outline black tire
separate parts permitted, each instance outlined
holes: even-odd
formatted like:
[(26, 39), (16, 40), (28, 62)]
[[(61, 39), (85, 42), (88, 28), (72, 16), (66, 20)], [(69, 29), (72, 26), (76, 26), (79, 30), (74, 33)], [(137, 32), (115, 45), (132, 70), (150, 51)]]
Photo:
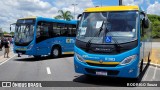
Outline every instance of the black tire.
[(41, 58), (41, 55), (33, 55), (35, 59), (36, 58)]
[(95, 78), (95, 76), (87, 74), (85, 74), (85, 78), (91, 80), (94, 78)]
[(53, 47), (51, 51), (51, 57), (56, 58), (60, 57), (61, 55), (61, 49), (58, 47)]
[(132, 81), (137, 82), (141, 81), (140, 80), (140, 76), (139, 76), (135, 78), (132, 78)]

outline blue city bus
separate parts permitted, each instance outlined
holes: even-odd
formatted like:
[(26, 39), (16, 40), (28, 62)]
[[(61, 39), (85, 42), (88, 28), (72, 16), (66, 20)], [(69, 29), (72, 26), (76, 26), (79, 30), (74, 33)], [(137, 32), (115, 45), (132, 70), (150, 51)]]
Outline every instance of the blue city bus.
[(69, 21), (53, 19), (49, 18), (39, 17), (28, 17), (26, 18), (18, 19), (16, 23), (15, 22), (15, 26), (14, 45), (14, 53), (28, 55), (32, 55), (35, 57), (39, 57), (43, 55), (49, 55), (53, 57), (58, 57), (63, 54), (73, 54), (75, 38), (76, 36), (76, 27), (77, 21), (75, 20)]
[(77, 36), (76, 36), (74, 60), (75, 72), (84, 74), (87, 76), (105, 76), (114, 77), (133, 78), (138, 79), (140, 74), (144, 69), (146, 65), (150, 60), (149, 61), (151, 50), (151, 23), (147, 16), (147, 14), (138, 6), (103, 6), (105, 7), (100, 7), (88, 8), (85, 10), (83, 14), (78, 15), (78, 18), (81, 17), (81, 19), (78, 25), (77, 30)]

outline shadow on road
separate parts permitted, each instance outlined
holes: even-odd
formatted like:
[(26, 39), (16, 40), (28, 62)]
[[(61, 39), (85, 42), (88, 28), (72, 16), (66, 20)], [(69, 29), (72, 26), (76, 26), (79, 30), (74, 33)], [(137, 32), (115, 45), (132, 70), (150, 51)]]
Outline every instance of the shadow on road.
[(141, 74), (140, 73), (139, 79), (134, 79), (126, 78), (122, 78), (110, 77), (98, 76), (94, 76), (82, 75), (78, 77), (77, 77), (72, 81), (74, 82), (89, 84), (88, 86), (92, 85), (99, 86), (110, 86), (114, 87), (112, 86), (117, 87), (126, 87), (127, 85), (127, 83), (138, 83), (142, 81), (143, 77), (145, 74), (145, 73), (147, 70), (149, 66), (149, 63), (148, 63)]
[(54, 59), (58, 59), (62, 58), (73, 57), (73, 55), (62, 55), (61, 57), (57, 58), (53, 58), (49, 56), (46, 56), (38, 58), (31, 57), (25, 58), (21, 57), (23, 58), (18, 58), (14, 59), (14, 61), (18, 61), (29, 62), (41, 61)]

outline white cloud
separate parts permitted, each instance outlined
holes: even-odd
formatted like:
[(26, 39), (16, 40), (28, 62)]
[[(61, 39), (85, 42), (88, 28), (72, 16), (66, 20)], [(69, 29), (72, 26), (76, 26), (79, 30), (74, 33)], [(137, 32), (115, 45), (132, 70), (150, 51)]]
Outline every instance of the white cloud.
[(0, 9), (1, 13), (0, 14), (0, 27), (2, 27), (3, 31), (9, 31), (9, 26), (11, 23), (15, 23), (18, 18), (20, 18), (30, 16), (37, 16), (52, 17), (56, 15), (53, 13), (57, 13), (58, 9), (57, 8), (52, 6), (50, 3), (39, 0), (1, 0), (0, 3), (1, 8)]
[(153, 14), (160, 15), (160, 3), (157, 1), (156, 0), (154, 4), (150, 4), (147, 9), (147, 13), (149, 14)]
[(92, 7), (94, 7), (92, 0), (62, 0), (64, 1), (59, 0), (55, 0), (54, 5), (56, 5), (57, 8), (58, 6), (58, 8), (63, 10), (67, 10), (71, 11), (72, 15), (74, 12), (74, 6), (71, 4), (77, 4), (75, 7), (75, 11), (76, 17), (78, 13), (79, 14), (83, 12), (85, 8)]
[(58, 10), (67, 10), (71, 11), (72, 15), (74, 13), (74, 9), (72, 5), (73, 3), (77, 3), (78, 4), (75, 8), (76, 15), (83, 12), (84, 9), (88, 7), (92, 7), (94, 6), (92, 2), (92, 0), (55, 0), (48, 2), (44, 0), (43, 1), (41, 0), (1, 0), (0, 3), (0, 12), (1, 10), (0, 17), (0, 27), (2, 27), (3, 31), (8, 31), (9, 33), (9, 26), (11, 23), (15, 23), (18, 18), (20, 18), (30, 16), (38, 16), (49, 17), (51, 18), (57, 15), (58, 15)]
[(138, 5), (143, 3), (145, 1), (143, 0), (123, 0), (123, 4), (126, 5)]

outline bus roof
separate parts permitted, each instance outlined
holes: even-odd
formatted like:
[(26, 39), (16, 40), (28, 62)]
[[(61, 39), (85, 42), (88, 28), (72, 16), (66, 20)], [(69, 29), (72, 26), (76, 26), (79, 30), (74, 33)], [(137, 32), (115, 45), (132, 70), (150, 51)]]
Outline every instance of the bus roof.
[(21, 19), (36, 19), (38, 17), (36, 16), (28, 16), (30, 17), (20, 18)]
[(73, 20), (69, 21), (56, 19), (52, 18), (39, 17), (37, 17), (37, 21), (46, 21), (51, 22), (64, 23), (73, 24), (77, 24), (77, 20)]
[(96, 7), (84, 9), (86, 10), (83, 12), (98, 12), (111, 11), (125, 11), (136, 10), (140, 10), (139, 6), (105, 6), (101, 7)]
[(51, 22), (64, 23), (73, 24), (77, 24), (77, 20), (65, 21), (67, 20), (60, 20), (52, 18), (41, 17), (35, 16), (30, 17), (20, 18), (21, 19), (36, 19), (38, 21), (46, 21)]

